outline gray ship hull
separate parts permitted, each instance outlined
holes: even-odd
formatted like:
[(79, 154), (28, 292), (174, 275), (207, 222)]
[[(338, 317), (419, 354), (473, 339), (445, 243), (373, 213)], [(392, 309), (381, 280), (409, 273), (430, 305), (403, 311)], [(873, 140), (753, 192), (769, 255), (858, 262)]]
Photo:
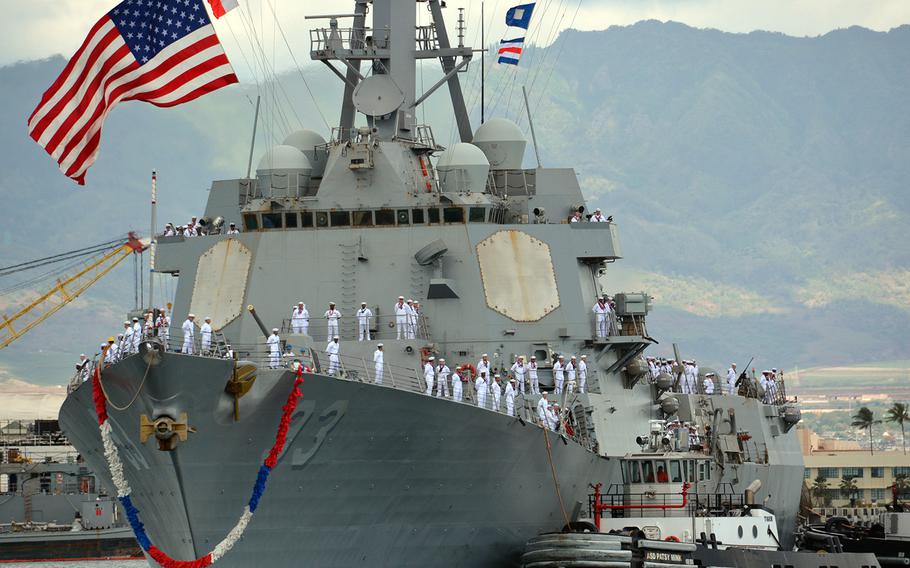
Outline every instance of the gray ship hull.
[[(559, 529), (587, 499), (589, 481), (619, 478), (618, 460), (609, 460), (531, 424), (501, 414), (401, 390), (306, 374), (302, 398), (291, 424), (286, 448), (270, 478), (267, 490), (242, 540), (220, 563), (225, 565), (312, 566), (516, 566), (527, 539), (541, 532)], [(152, 367), (135, 402), (124, 411), (108, 410), (133, 495), (152, 542), (175, 558), (188, 559), (207, 554), (232, 528), (246, 503), (258, 469), (273, 439), (294, 376), (288, 371), (264, 371), (240, 404), (240, 421), (234, 423), (232, 399), (223, 390), (230, 373), (230, 362), (168, 353), (159, 367)], [(62, 427), (96, 472), (108, 474), (93, 413), (90, 384), (86, 383), (67, 399), (60, 413)], [(141, 413), (150, 416), (185, 411), (195, 432), (173, 452), (160, 452), (153, 440), (140, 446), (136, 434)], [(135, 396), (136, 386), (142, 384), (147, 367), (140, 357), (130, 357), (105, 371), (104, 383), (111, 400), (120, 407)], [(554, 484), (546, 440), (560, 484), (564, 514)]]

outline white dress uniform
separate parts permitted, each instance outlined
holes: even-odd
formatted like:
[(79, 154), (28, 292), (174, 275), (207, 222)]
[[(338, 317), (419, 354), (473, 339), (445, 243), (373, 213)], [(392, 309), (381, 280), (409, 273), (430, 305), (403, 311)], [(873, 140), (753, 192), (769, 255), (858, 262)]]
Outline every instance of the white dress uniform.
[(652, 380), (656, 379), (660, 372), (658, 365), (652, 360), (648, 362), (650, 374)]
[(446, 364), (441, 364), (436, 366), (436, 396), (438, 397), (442, 396), (446, 398), (449, 398), (448, 378), (451, 373), (450, 369)]
[(704, 380), (704, 394), (710, 395), (714, 393), (714, 383), (711, 377), (706, 376)]
[(475, 389), (477, 406), (481, 408), (485, 408), (488, 390), (486, 383), (483, 376), (479, 372), (475, 382)]
[(211, 347), (212, 339), (212, 335), (213, 331), (211, 326), (208, 322), (204, 322), (200, 328), (201, 336), (201, 351), (203, 354), (208, 353)]
[(557, 360), (553, 365), (552, 369), (554, 378), (555, 388), (555, 394), (562, 394), (565, 378), (565, 364)]
[(340, 344), (335, 342), (333, 339), (327, 345), (325, 352), (329, 357), (329, 367), (327, 373), (329, 376), (333, 376), (337, 373), (340, 363), (339, 358)]
[(417, 312), (412, 305), (406, 305), (407, 311), (407, 327), (406, 325), (408, 339), (416, 339), (416, 328)]
[(516, 379), (517, 385), (519, 392), (525, 392), (525, 376), (527, 371), (527, 367), (519, 360), (514, 363), (510, 369)]
[(736, 387), (737, 373), (732, 367), (728, 368), (727, 375), (727, 394), (736, 394)]
[(308, 310), (304, 304), (303, 307), (295, 306), (292, 311), (291, 322), (293, 333), (298, 334), (308, 334), (309, 316)]
[(595, 212), (595, 214), (591, 216), (590, 220), (588, 221), (593, 222), (608, 222), (607, 218), (603, 216), (601, 212)]
[(546, 413), (548, 406), (548, 402), (545, 398), (541, 397), (538, 401), (537, 406), (537, 414), (540, 425), (546, 427), (547, 423), (547, 418)]
[(132, 342), (133, 330), (131, 325), (126, 325), (124, 329), (119, 347), (119, 351), (124, 355), (130, 353), (132, 346)]
[(696, 392), (697, 376), (694, 365), (686, 365), (684, 373), (682, 391), (683, 393), (692, 394)]
[(506, 414), (509, 416), (515, 416), (515, 390), (512, 385), (511, 381), (506, 384), (505, 391)]
[(279, 367), (280, 359), (280, 339), (277, 333), (273, 332), (267, 339), (266, 342), (269, 352), (269, 367), (273, 369)]
[(567, 392), (570, 393), (574, 392), (577, 386), (577, 375), (575, 366), (572, 362), (572, 359), (565, 365), (565, 372), (567, 379)]
[(485, 362), (482, 358), (476, 365), (476, 371), (478, 376), (480, 376), (482, 372), (486, 374), (486, 377), (490, 377), (490, 361)]
[(356, 314), (358, 322), (359, 341), (367, 340), (367, 341), (371, 340), (370, 331), (370, 320), (373, 316), (372, 311), (368, 308), (359, 308)]
[(374, 368), (374, 380), (376, 384), (382, 384), (382, 382), (384, 371), (384, 353), (381, 349), (376, 349), (373, 356)]
[(425, 394), (431, 397), (434, 384), (435, 374), (435, 370), (431, 362), (428, 361), (424, 366), (424, 378), (427, 386)]
[(404, 334), (404, 338), (408, 339), (408, 323), (409, 307), (402, 301), (395, 304), (393, 309), (396, 319), (396, 327), (397, 335), (396, 339), (402, 339), (402, 334)]
[(609, 305), (598, 301), (593, 306), (592, 310), (595, 315), (596, 327), (596, 337), (600, 339), (607, 337), (608, 328), (608, 324), (607, 322), (610, 309)]
[(452, 390), (453, 400), (456, 402), (462, 402), (463, 398), (463, 387), (461, 377), (457, 371), (452, 374)]
[(131, 349), (133, 353), (138, 353), (139, 349), (139, 345), (142, 339), (142, 325), (138, 321), (133, 324), (133, 328), (132, 345)]
[(528, 365), (528, 371), (527, 369), (531, 389), (531, 393), (536, 394), (540, 394), (539, 384), (538, 377), (538, 365), (536, 361), (531, 361)]
[(552, 406), (548, 406), (546, 410), (546, 419), (548, 428), (552, 431), (556, 433), (559, 423), (559, 418)]
[(494, 380), (490, 382), (491, 396), (492, 394), (491, 403), (491, 409), (497, 412), (501, 411), (501, 398), (502, 394), (501, 385)]
[(324, 316), (327, 321), (327, 337), (331, 340), (335, 335), (339, 335), (338, 328), (338, 321), (341, 316), (341, 312), (336, 309), (330, 309), (325, 312)]
[(586, 392), (587, 366), (586, 360), (582, 359), (578, 361), (577, 371), (578, 383), (578, 392), (582, 393)]
[(185, 354), (194, 354), (194, 334), (195, 328), (193, 322), (187, 318), (182, 325), (183, 339), (183, 344), (181, 352)]

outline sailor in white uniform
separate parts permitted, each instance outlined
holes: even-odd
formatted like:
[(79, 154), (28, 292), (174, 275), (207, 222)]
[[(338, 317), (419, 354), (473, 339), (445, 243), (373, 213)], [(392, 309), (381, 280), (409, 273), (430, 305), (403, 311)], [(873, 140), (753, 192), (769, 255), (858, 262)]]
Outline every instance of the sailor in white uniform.
[(266, 343), (269, 353), (269, 368), (274, 369), (279, 367), (280, 361), (280, 339), (278, 333), (278, 328), (273, 328), (271, 335), (267, 338)]
[(211, 324), (211, 317), (206, 317), (203, 324), (200, 328), (201, 336), (201, 353), (205, 355), (209, 353), (211, 349), (213, 330)]
[(133, 328), (129, 321), (125, 321), (124, 326), (123, 333), (117, 336), (121, 339), (119, 343), (119, 352), (123, 355), (130, 353), (132, 345)]
[(435, 357), (430, 356), (424, 365), (424, 379), (427, 386), (425, 393), (426, 395), (431, 396), (435, 380), (435, 369), (434, 365)]
[(358, 340), (362, 342), (365, 338), (367, 341), (371, 340), (370, 331), (370, 320), (374, 314), (372, 312), (367, 306), (366, 302), (362, 302), (360, 308), (356, 313), (358, 324)]
[(406, 340), (408, 337), (408, 316), (409, 310), (407, 304), (405, 306), (404, 297), (399, 295), (398, 300), (393, 309), (393, 312), (396, 318), (396, 329), (397, 335), (396, 339), (401, 340), (403, 333)]
[(491, 409), (497, 412), (501, 411), (501, 398), (502, 394), (501, 383), (501, 378), (499, 374), (495, 374), (493, 380), (490, 385), (492, 398), (491, 401), (492, 402)]
[(540, 394), (538, 375), (538, 365), (536, 357), (532, 355), (528, 364), (528, 370), (527, 370), (532, 394)]
[(156, 322), (156, 326), (158, 330), (158, 336), (163, 341), (166, 350), (168, 348), (169, 338), (169, 329), (171, 322), (166, 310), (161, 310), (158, 318)]
[(587, 355), (582, 354), (578, 362), (577, 366), (578, 388), (579, 393), (586, 393), (587, 369)]
[(461, 374), (463, 371), (463, 367), (457, 366), (452, 376), (452, 388), (453, 400), (456, 402), (462, 402), (463, 398), (463, 387)]
[(547, 426), (551, 431), (556, 432), (559, 426), (560, 419), (559, 416), (559, 408), (558, 404), (554, 403), (553, 405), (547, 408), (546, 414)]
[(406, 303), (407, 313), (407, 325), (406, 327), (408, 339), (416, 339), (416, 323), (417, 313), (412, 299), (408, 299)]
[(563, 355), (559, 355), (558, 360), (553, 365), (552, 369), (555, 386), (555, 394), (560, 395), (562, 392), (565, 379), (565, 358)]
[(308, 333), (309, 315), (304, 302), (301, 301), (296, 304), (292, 310), (291, 319), (291, 324), (293, 333), (306, 335)]
[(435, 370), (436, 374), (436, 397), (441, 397), (449, 398), (448, 378), (451, 373), (451, 369), (447, 366), (444, 358), (440, 358)]
[(488, 354), (484, 353), (481, 359), (476, 366), (476, 370), (478, 374), (485, 373), (485, 377), (490, 377), (491, 365), (489, 359)]
[(384, 359), (383, 344), (379, 342), (373, 356), (374, 368), (374, 382), (377, 384), (382, 384), (384, 369)]
[(577, 386), (576, 375), (576, 370), (577, 358), (573, 355), (565, 366), (567, 392), (571, 394), (574, 392)]
[(594, 213), (589, 220), (591, 222), (609, 222), (608, 218), (604, 217), (600, 208), (596, 208)]
[(515, 397), (516, 393), (515, 389), (516, 381), (513, 377), (506, 385), (504, 394), (506, 407), (506, 414), (509, 416), (515, 416)]
[(488, 387), (486, 383), (486, 373), (478, 371), (478, 375), (475, 381), (475, 385), (476, 403), (479, 408), (485, 408), (488, 390)]
[(233, 223), (233, 222), (229, 224), (229, 228), (226, 234), (231, 235), (239, 234), (240, 232), (235, 223)]
[(525, 376), (527, 372), (527, 368), (524, 362), (524, 356), (519, 355), (510, 369), (517, 383), (518, 391), (524, 393), (525, 391)]
[(704, 380), (704, 394), (709, 395), (713, 394), (715, 386), (714, 383), (714, 377), (715, 377), (714, 373), (706, 373)]
[(111, 364), (117, 361), (118, 355), (118, 348), (113, 337), (110, 337), (107, 343), (101, 343), (102, 351), (107, 348), (104, 358), (104, 363)]
[(736, 367), (736, 363), (731, 363), (731, 367), (727, 370), (727, 388), (726, 393), (731, 395), (736, 394), (736, 383), (738, 376)]
[(539, 422), (542, 427), (546, 427), (546, 411), (549, 405), (548, 396), (548, 392), (543, 392), (537, 404), (537, 414)]
[(420, 328), (421, 308), (419, 302), (414, 301), (412, 305), (412, 324), (411, 337), (412, 339), (416, 338), (419, 333)]
[(334, 335), (327, 345), (325, 352), (329, 357), (329, 367), (327, 373), (330, 376), (335, 376), (339, 368), (340, 363), (339, 354), (340, 348), (339, 337), (338, 335)]
[(90, 361), (84, 353), (80, 355), (80, 359), (76, 366), (76, 374), (81, 382), (85, 382), (89, 376), (89, 365)]
[(333, 302), (329, 302), (329, 309), (325, 312), (324, 316), (327, 321), (327, 336), (330, 338), (334, 338), (334, 336), (339, 335), (339, 320), (342, 316), (340, 311), (335, 308), (336, 304)]
[(139, 345), (142, 339), (142, 327), (137, 316), (131, 319), (133, 323), (132, 327), (133, 331), (132, 340), (131, 353), (138, 353), (139, 349)]
[(185, 354), (194, 354), (194, 336), (195, 328), (194, 323), (195, 314), (190, 313), (182, 325), (183, 339), (183, 344), (181, 352)]
[(608, 322), (607, 322), (610, 311), (610, 307), (606, 302), (606, 296), (601, 296), (593, 306), (592, 310), (595, 315), (595, 321), (596, 325), (595, 330), (597, 339), (602, 339), (606, 338), (608, 333)]

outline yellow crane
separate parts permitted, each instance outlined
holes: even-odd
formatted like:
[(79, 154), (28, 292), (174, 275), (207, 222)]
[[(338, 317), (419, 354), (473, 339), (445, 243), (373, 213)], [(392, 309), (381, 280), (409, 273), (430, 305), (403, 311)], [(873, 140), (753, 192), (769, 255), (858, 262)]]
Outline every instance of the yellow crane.
[(148, 247), (149, 239), (138, 239), (135, 234), (130, 233), (127, 241), (120, 246), (109, 251), (68, 277), (59, 280), (46, 292), (11, 316), (4, 315), (0, 327), (0, 349), (4, 348), (55, 313), (76, 298), (131, 254), (140, 252)]

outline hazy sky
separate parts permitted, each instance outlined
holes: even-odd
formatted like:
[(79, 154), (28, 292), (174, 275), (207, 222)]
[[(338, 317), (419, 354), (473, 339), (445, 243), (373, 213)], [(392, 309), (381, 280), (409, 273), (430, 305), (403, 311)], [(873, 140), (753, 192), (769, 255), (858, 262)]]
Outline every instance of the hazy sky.
[[(858, 25), (882, 31), (910, 22), (910, 0), (539, 0), (529, 37), (532, 42), (545, 44), (551, 42), (560, 30), (570, 26), (587, 30), (630, 24), (643, 19), (673, 20), (697, 27), (710, 27), (733, 32), (746, 32), (758, 29), (777, 31), (796, 36), (817, 36), (833, 29)], [(116, 4), (118, 0), (2, 0), (5, 16), (0, 24), (0, 66), (20, 60), (42, 58), (57, 53), (69, 56), (75, 51), (94, 21)], [(312, 22), (303, 20), (304, 15), (352, 11), (352, 0), (240, 0), (243, 15), (236, 10), (215, 23), (229, 56), (242, 78), (249, 79), (253, 63), (248, 30), (255, 26), (257, 37), (277, 69), (286, 69), (294, 64), (280, 35), (274, 31), (271, 9), (275, 9), (299, 63), (308, 63), (309, 40), (307, 31)], [(446, 17), (450, 32), (454, 35), (458, 7), (465, 7), (468, 25), (467, 44), (479, 45), (480, 0), (447, 0)], [(529, 0), (485, 0), (489, 42), (499, 40), (503, 33), (502, 21), (506, 7)]]

